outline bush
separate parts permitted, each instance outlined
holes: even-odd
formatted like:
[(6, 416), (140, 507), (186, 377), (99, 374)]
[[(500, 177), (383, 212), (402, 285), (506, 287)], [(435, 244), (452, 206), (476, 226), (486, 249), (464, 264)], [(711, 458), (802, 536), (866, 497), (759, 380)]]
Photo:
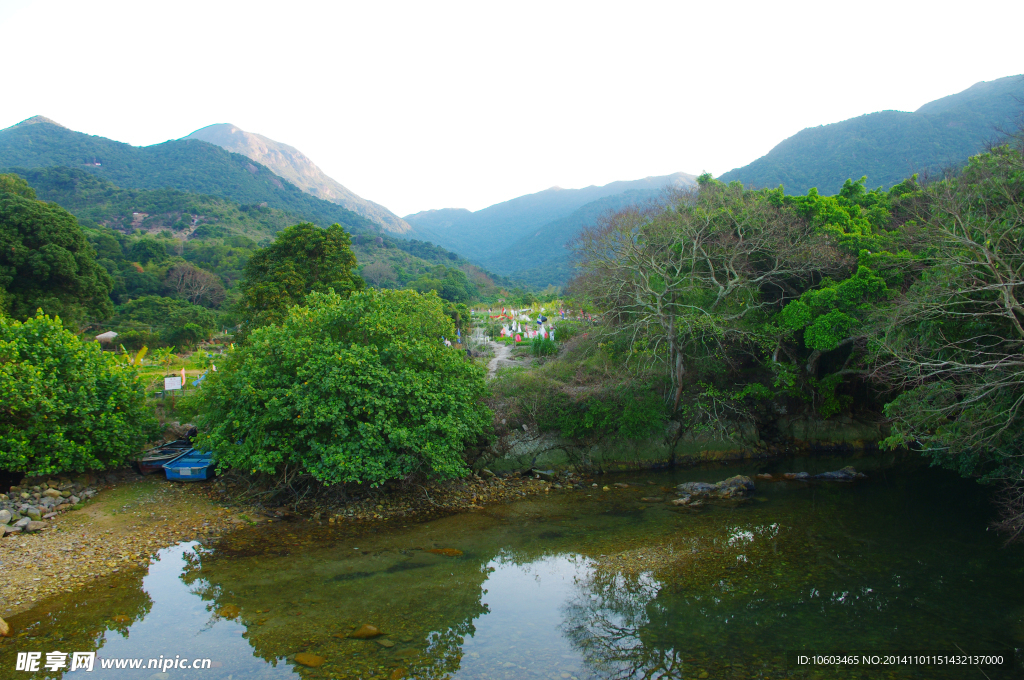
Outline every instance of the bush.
[(544, 338), (538, 336), (531, 341), (531, 351), (534, 356), (539, 357), (557, 354), (557, 347), (554, 341)]
[(202, 431), (197, 445), (215, 450), (220, 466), (273, 474), (302, 469), (323, 483), (368, 482), (374, 485), (418, 473), (447, 478), (467, 473), (462, 450), (483, 435), (493, 416), (481, 400), (485, 390), (483, 369), (467, 361), (463, 352), (443, 346), (442, 337), (453, 337), (454, 328), (439, 297), (406, 290), (364, 290), (345, 298), (333, 292), (309, 294), (306, 307), (293, 307), (282, 324), (253, 329), (249, 345), (238, 348), (216, 374), (212, 374), (188, 406)]
[(117, 364), (112, 355), (103, 353), (97, 343), (81, 341), (76, 335), (63, 329), (59, 319), (46, 316), (37, 316), (22, 323), (0, 316), (0, 470), (23, 472), (30, 476), (106, 469), (122, 465), (145, 441), (156, 423), (146, 408), (143, 385), (134, 368)]

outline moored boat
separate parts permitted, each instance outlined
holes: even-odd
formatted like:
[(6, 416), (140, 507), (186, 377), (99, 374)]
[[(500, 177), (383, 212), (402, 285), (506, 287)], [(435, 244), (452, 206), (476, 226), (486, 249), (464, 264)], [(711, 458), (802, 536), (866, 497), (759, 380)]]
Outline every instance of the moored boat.
[(135, 462), (138, 472), (143, 475), (154, 473), (162, 470), (164, 464), (173, 460), (193, 447), (189, 439), (180, 439), (159, 445), (148, 450)]
[(202, 481), (210, 478), (214, 475), (213, 462), (213, 451), (205, 452), (192, 448), (171, 461), (163, 464), (167, 479), (179, 481)]

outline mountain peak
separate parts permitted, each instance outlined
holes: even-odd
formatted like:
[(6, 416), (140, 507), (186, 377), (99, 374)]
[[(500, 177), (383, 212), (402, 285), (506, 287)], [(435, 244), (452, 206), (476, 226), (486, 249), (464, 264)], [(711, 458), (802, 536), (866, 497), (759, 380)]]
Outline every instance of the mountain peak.
[(243, 155), (263, 165), (311, 195), (338, 204), (371, 220), (391, 232), (403, 233), (412, 229), (407, 223), (382, 206), (357, 195), (327, 175), (310, 159), (297, 149), (255, 133), (248, 132), (228, 123), (208, 125), (181, 139), (194, 139), (208, 142), (231, 152)]
[(32, 125), (41, 124), (48, 124), (63, 128), (65, 127), (55, 121), (40, 115), (36, 115), (7, 128), (10, 129)]

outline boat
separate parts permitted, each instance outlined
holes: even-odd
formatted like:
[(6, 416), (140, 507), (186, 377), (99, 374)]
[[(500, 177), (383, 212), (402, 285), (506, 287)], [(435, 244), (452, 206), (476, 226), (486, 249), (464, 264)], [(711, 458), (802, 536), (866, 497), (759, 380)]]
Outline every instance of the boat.
[(171, 461), (163, 464), (167, 479), (178, 481), (202, 481), (214, 477), (213, 454), (212, 450), (204, 452), (194, 448), (190, 449)]
[(180, 439), (161, 444), (146, 451), (140, 458), (135, 461), (135, 467), (140, 474), (145, 475), (161, 471), (164, 464), (178, 457), (193, 447), (189, 439)]

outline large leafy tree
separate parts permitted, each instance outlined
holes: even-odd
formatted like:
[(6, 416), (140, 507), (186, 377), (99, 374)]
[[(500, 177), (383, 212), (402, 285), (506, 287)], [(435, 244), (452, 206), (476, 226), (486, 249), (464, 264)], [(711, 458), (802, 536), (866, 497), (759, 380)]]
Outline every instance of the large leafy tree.
[(344, 297), (333, 292), (309, 294), (306, 306), (293, 307), (281, 324), (254, 329), (248, 345), (240, 347), (205, 384), (193, 405), (202, 436), (197, 445), (213, 449), (221, 466), (271, 474), (306, 474), (324, 483), (359, 482), (379, 483), (418, 474), (448, 478), (466, 473), (462, 450), (484, 433), (492, 416), (481, 400), (485, 389), (482, 369), (467, 361), (462, 353), (444, 345), (442, 339), (455, 333), (440, 297), (413, 292), (370, 289)]
[(108, 318), (113, 311), (109, 295), (113, 285), (110, 275), (96, 261), (94, 250), (87, 240), (75, 217), (55, 204), (36, 201), (31, 189), (18, 176), (2, 175), (0, 182), (0, 300), (9, 316), (20, 319), (33, 318), (38, 308), (51, 315), (59, 315), (68, 323), (77, 324), (89, 317), (99, 319)]
[(116, 363), (112, 354), (102, 352), (97, 343), (83, 341), (63, 327), (59, 319), (40, 315), (23, 322), (0, 316), (0, 469), (38, 475), (108, 469), (123, 464), (147, 438), (148, 430), (155, 423), (146, 405), (143, 386), (134, 368)]
[(905, 199), (911, 219), (906, 228), (907, 239), (920, 255), (921, 274), (888, 315), (887, 329), (879, 338), (878, 376), (901, 391), (898, 397), (885, 408), (895, 425), (889, 445), (916, 443), (937, 463), (959, 470), (962, 474), (1003, 481), (1009, 490), (1007, 527), (1015, 535), (1024, 536), (1024, 352), (1024, 162), (1020, 151), (1005, 147), (972, 158), (960, 176), (943, 181)]
[(364, 282), (354, 271), (357, 260), (352, 252), (350, 235), (337, 223), (324, 230), (311, 223), (302, 223), (286, 229), (279, 233), (273, 244), (256, 252), (245, 266), (245, 276), (240, 285), (242, 295), (239, 305), (240, 314), (243, 320), (240, 338), (245, 338), (254, 328), (284, 321), (290, 307), (302, 304), (309, 293), (333, 290), (341, 296), (364, 288)]

